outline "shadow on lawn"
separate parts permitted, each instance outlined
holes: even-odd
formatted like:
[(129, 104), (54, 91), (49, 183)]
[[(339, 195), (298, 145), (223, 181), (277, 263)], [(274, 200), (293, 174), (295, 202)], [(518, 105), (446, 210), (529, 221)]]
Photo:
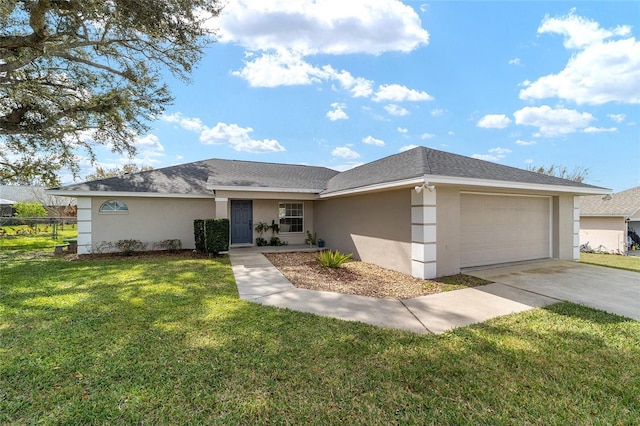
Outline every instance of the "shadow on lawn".
[(464, 423), (581, 423), (587, 416), (595, 423), (634, 422), (633, 412), (640, 410), (637, 387), (639, 347), (623, 343), (640, 339), (638, 322), (565, 303), (469, 327), (439, 336), (410, 334), (239, 301), (227, 260), (136, 261), (124, 262), (25, 262), (12, 268), (12, 283), (0, 278), (0, 329), (3, 354), (0, 407), (0, 423), (102, 423), (274, 423), (315, 424)]

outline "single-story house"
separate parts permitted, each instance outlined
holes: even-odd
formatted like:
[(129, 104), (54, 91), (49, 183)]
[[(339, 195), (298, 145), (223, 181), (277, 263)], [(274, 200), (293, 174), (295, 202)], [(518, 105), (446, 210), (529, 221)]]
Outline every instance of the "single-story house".
[(45, 186), (0, 185), (0, 198), (6, 199), (2, 203), (2, 216), (14, 217), (15, 211), (14, 205), (18, 202), (36, 202), (42, 204), (46, 211), (48, 217), (62, 217), (75, 216), (75, 199), (70, 197), (64, 197), (49, 195), (45, 194)]
[(52, 189), (48, 194), (75, 197), (78, 201), (78, 253), (91, 253), (100, 242), (134, 238), (149, 243), (170, 239), (180, 239), (184, 248), (194, 248), (193, 220), (197, 218), (230, 218), (230, 247), (254, 244), (257, 234), (254, 229), (255, 223), (276, 221), (281, 227), (279, 237), (290, 244), (304, 244), (307, 229), (325, 241), (327, 247), (354, 254), (355, 258), (422, 278), (459, 274), (461, 268), (545, 258), (579, 259), (579, 199), (581, 195), (608, 194), (611, 190), (423, 147), (418, 147), (343, 172), (312, 166), (212, 159)]
[(580, 243), (589, 245), (593, 250), (602, 246), (601, 250), (618, 254), (626, 254), (631, 247), (633, 234), (640, 235), (640, 185), (627, 190), (607, 196), (586, 196), (581, 198), (580, 223)]

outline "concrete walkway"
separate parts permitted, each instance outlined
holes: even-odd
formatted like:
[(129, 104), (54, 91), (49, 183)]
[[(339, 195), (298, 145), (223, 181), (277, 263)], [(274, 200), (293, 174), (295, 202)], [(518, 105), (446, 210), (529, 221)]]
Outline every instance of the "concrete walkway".
[(352, 321), (358, 321), (382, 327), (400, 329), (418, 333), (442, 333), (451, 329), (485, 321), (495, 317), (556, 303), (558, 299), (507, 285), (498, 283), (431, 295), (405, 300), (396, 300), (309, 290), (296, 288), (260, 253), (245, 251), (230, 251), (230, 258), (240, 298), (252, 302)]

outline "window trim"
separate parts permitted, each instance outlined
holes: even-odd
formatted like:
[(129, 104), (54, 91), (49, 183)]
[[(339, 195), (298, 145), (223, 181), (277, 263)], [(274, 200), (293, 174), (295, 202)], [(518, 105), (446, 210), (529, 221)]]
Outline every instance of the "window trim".
[[(300, 231), (280, 231), (281, 234), (304, 234), (305, 224), (305, 203), (302, 201), (280, 201), (278, 204), (278, 223), (281, 228), (282, 226), (281, 219), (288, 218), (302, 218), (302, 226)], [(284, 216), (280, 219), (280, 212), (281, 206), (288, 204), (297, 204), (301, 205), (302, 216)], [(285, 209), (286, 214), (286, 206)]]
[[(129, 209), (127, 204), (121, 200), (115, 199), (111, 199), (102, 203), (99, 208), (98, 211), (99, 214), (116, 215), (125, 215), (129, 213)], [(121, 208), (116, 210), (104, 210), (104, 207), (110, 203), (119, 203), (119, 207), (124, 206), (124, 209)]]

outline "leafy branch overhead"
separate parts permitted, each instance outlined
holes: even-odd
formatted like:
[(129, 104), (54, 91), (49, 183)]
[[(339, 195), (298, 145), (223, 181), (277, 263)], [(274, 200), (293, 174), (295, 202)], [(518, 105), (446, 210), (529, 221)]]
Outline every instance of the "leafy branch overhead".
[(201, 56), (203, 48), (212, 41), (211, 19), (220, 13), (220, 0), (23, 0), (0, 0), (0, 182), (25, 182), (37, 179), (49, 184), (55, 183), (55, 172), (64, 166), (77, 174), (79, 170), (75, 155), (79, 150), (95, 161), (94, 147), (99, 143), (118, 153), (135, 154), (135, 137), (148, 131), (148, 122), (162, 113), (172, 98), (161, 77), (165, 70), (186, 81)]

